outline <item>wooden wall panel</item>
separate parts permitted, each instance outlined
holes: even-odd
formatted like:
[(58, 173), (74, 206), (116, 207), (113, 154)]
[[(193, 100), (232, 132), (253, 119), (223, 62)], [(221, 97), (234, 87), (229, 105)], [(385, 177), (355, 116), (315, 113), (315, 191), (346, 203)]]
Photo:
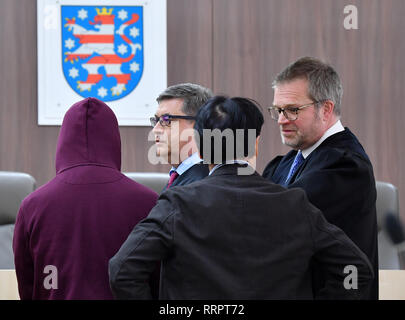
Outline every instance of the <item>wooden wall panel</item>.
[[(405, 145), (402, 140), (405, 111), (402, 105), (405, 85), (405, 43), (403, 35), (405, 28), (405, 1), (400, 0), (224, 0), (167, 0), (167, 43), (168, 85), (183, 82), (195, 82), (212, 88), (214, 92), (251, 97), (260, 102), (264, 109), (265, 119), (257, 170), (262, 171), (267, 162), (276, 155), (287, 152), (288, 148), (281, 145), (278, 127), (267, 114), (265, 108), (272, 103), (273, 93), (271, 86), (272, 79), (282, 68), (300, 56), (309, 55), (316, 56), (331, 62), (340, 74), (344, 85), (342, 120), (360, 138), (374, 165), (376, 179), (393, 183), (399, 188), (401, 209), (405, 207)], [(27, 172), (33, 175), (41, 185), (54, 176), (54, 155), (59, 127), (38, 127), (37, 122), (37, 70), (36, 33), (36, 0), (1, 0), (0, 21), (0, 144), (0, 170), (10, 170)], [(151, 143), (147, 139), (150, 127), (122, 127), (122, 170), (127, 171), (168, 171), (168, 166), (155, 166), (149, 163), (146, 156)], [(348, 4), (356, 5), (359, 13), (359, 30), (345, 30), (343, 26), (343, 7)]]
[(186, 82), (198, 83), (207, 87), (212, 87), (212, 0), (167, 0), (167, 14), (168, 20), (167, 27), (168, 59), (168, 85)]
[[(356, 134), (368, 153), (374, 166), (376, 179), (391, 182), (400, 189), (400, 206), (405, 209), (405, 172), (402, 168), (405, 163), (405, 145), (402, 141), (403, 132), (401, 123), (405, 120), (401, 92), (405, 87), (405, 75), (404, 68), (405, 44), (403, 33), (405, 29), (405, 2), (401, 0), (354, 0), (349, 2), (332, 0), (249, 0), (222, 0), (214, 1), (213, 74), (213, 85), (216, 92), (247, 96), (260, 102), (264, 109), (272, 103), (273, 95), (271, 83), (276, 74), (288, 64), (299, 57), (308, 55), (318, 57), (332, 63), (340, 74), (344, 88), (342, 107), (342, 122)], [(281, 144), (278, 125), (265, 113), (265, 124), (260, 145), (258, 164), (259, 173), (263, 170), (268, 161), (277, 155), (286, 153), (289, 149)], [(358, 7), (359, 21), (359, 30), (346, 30), (343, 26), (344, 16), (343, 9), (348, 3)]]
[[(17, 171), (27, 172), (35, 177), (38, 186), (42, 185), (55, 175), (54, 159), (59, 126), (37, 126), (37, 62), (36, 39), (36, 0), (1, 0), (0, 21), (0, 75), (0, 98), (0, 170)], [(184, 0), (168, 0), (167, 7), (167, 20), (168, 46), (167, 50), (168, 78), (169, 85), (181, 82), (194, 82), (211, 87), (212, 81), (212, 68), (206, 66), (211, 66), (212, 42), (212, 1)], [(147, 141), (150, 127), (121, 127), (122, 153), (122, 171), (147, 171), (168, 172), (170, 167), (166, 165), (152, 165), (147, 159), (147, 154), (152, 142)]]
[(36, 1), (24, 0), (10, 1), (2, 0), (0, 14), (0, 99), (0, 170), (10, 170), (27, 172), (33, 175), (40, 185), (54, 173), (54, 152), (56, 144), (56, 137), (59, 131), (59, 127), (37, 127), (37, 83), (36, 79), (37, 69), (36, 32)]

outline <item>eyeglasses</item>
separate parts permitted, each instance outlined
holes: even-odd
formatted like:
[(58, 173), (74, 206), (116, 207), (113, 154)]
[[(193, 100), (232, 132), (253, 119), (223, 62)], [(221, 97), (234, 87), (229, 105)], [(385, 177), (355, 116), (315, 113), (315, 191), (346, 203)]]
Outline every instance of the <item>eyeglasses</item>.
[(276, 107), (274, 106), (268, 107), (268, 110), (273, 120), (279, 121), (278, 120), (281, 113), (282, 112), (285, 118), (290, 121), (294, 121), (298, 119), (298, 111), (305, 108), (315, 104), (323, 102), (324, 101), (314, 101), (314, 102), (307, 104), (299, 106), (290, 106), (283, 108)]
[(172, 118), (173, 119), (180, 119), (195, 120), (195, 117), (191, 116), (172, 115), (168, 114), (165, 114), (159, 117), (155, 116), (150, 118), (150, 122), (153, 128), (154, 127), (155, 127), (158, 122), (159, 122), (161, 126), (170, 126)]

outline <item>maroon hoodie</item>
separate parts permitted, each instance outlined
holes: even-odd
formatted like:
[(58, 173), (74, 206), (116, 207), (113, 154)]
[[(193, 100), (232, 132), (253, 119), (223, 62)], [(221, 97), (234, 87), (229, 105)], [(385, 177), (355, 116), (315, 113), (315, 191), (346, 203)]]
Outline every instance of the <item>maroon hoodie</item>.
[(104, 103), (94, 98), (88, 98), (73, 105), (66, 114), (60, 131), (56, 154), (56, 176), (49, 182), (28, 196), (22, 203), (16, 221), (13, 244), (20, 299), (113, 299), (109, 288), (108, 261), (118, 250), (136, 224), (147, 215), (156, 202), (158, 195), (151, 190), (129, 179), (120, 172), (121, 162), (121, 144), (117, 120), (111, 109)]

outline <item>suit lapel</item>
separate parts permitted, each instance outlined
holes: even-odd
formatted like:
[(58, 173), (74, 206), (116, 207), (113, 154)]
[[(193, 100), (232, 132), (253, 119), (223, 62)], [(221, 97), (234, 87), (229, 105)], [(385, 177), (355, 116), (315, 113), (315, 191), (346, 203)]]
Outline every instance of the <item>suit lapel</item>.
[[(208, 166), (204, 164), (200, 163), (199, 164), (195, 164), (175, 179), (171, 186), (171, 187), (185, 185), (204, 178), (204, 177), (208, 175), (209, 171)], [(162, 192), (166, 190), (167, 188), (167, 184), (162, 191)]]

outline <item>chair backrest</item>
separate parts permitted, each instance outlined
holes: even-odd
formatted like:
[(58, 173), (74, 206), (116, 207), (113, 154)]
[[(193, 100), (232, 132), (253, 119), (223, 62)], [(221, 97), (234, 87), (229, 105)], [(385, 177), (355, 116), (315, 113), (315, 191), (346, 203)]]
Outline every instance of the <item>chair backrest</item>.
[(12, 242), (14, 227), (14, 225), (19, 208), (23, 199), (30, 193), (35, 190), (36, 180), (30, 175), (25, 173), (0, 171), (0, 269), (14, 269), (14, 261), (12, 247)]
[(169, 178), (169, 177), (168, 173), (143, 172), (123, 172), (127, 177), (135, 181), (148, 187), (153, 190), (157, 193), (160, 194), (168, 182)]
[(18, 300), (20, 299), (18, 291), (18, 284), (15, 270), (0, 270), (0, 300)]
[(35, 190), (36, 182), (34, 178), (30, 175), (25, 173), (15, 172), (0, 171), (0, 225), (10, 224), (14, 224), (18, 210), (23, 199), (30, 193)]
[(390, 183), (380, 181), (376, 181), (377, 197), (376, 205), (377, 213), (377, 221), (379, 232), (383, 227), (385, 222), (385, 218), (388, 212), (399, 216), (399, 200), (398, 191), (396, 187)]
[(392, 243), (385, 229), (385, 224), (386, 216), (390, 213), (399, 216), (399, 202), (398, 191), (396, 187), (388, 182), (376, 181), (377, 198), (376, 205), (377, 214), (378, 236), (379, 264), (379, 269), (400, 269), (400, 262), (397, 248)]

